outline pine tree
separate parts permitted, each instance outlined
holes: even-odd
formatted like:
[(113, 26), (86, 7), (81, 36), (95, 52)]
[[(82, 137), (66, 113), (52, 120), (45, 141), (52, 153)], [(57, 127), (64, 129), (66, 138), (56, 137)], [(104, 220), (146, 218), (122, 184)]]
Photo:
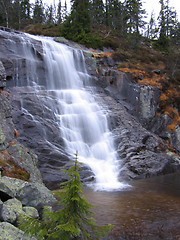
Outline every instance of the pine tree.
[(35, 3), (33, 10), (33, 22), (36, 23), (43, 23), (44, 21), (44, 9), (43, 5), (42, 0), (36, 0)]
[(104, 24), (105, 22), (105, 18), (104, 13), (105, 15), (103, 0), (93, 0), (91, 4), (91, 15), (92, 23), (93, 25), (100, 24)]
[[(2, 20), (3, 18), (5, 20), (4, 24), (6, 27), (10, 27), (11, 23), (10, 23), (12, 15), (12, 0), (0, 0), (0, 10), (2, 15)], [(4, 14), (5, 17), (3, 17)]]
[(56, 195), (61, 198), (60, 203), (60, 209), (55, 212), (50, 211), (49, 208), (45, 208), (42, 220), (33, 219), (29, 217), (22, 216), (22, 219), (20, 223), (20, 228), (25, 231), (25, 233), (36, 237), (41, 240), (43, 239), (52, 240), (61, 240), (59, 239), (68, 240), (78, 237), (82, 239), (99, 239), (105, 235), (111, 229), (112, 225), (102, 226), (97, 226), (94, 218), (91, 217), (93, 213), (91, 209), (92, 209), (92, 205), (86, 201), (82, 191), (82, 185), (78, 171), (79, 167), (77, 160), (77, 153), (74, 165), (67, 170), (63, 170), (68, 175), (69, 180), (62, 184), (63, 188), (60, 192), (56, 192)]
[(62, 12), (60, 11), (62, 11), (61, 7), (62, 9), (61, 0), (59, 0), (57, 11), (57, 23), (60, 25), (62, 21)]
[(65, 37), (74, 41), (81, 42), (81, 39), (85, 39), (87, 34), (90, 33), (91, 29), (90, 7), (90, 3), (89, 0), (71, 0), (72, 6), (70, 15), (68, 16), (61, 29), (61, 34)]
[(128, 33), (135, 33), (139, 34), (139, 28), (144, 26), (145, 22), (143, 19), (144, 16), (146, 12), (145, 11), (142, 7), (142, 1), (140, 0), (125, 0), (124, 4), (126, 11), (126, 15), (127, 25)]
[(152, 11), (151, 16), (148, 26), (147, 34), (147, 38), (154, 39), (158, 36), (157, 35), (158, 29), (157, 29), (155, 20), (154, 11), (153, 13)]
[(52, 4), (46, 8), (46, 23), (49, 24), (54, 24), (54, 14), (55, 16), (53, 6)]

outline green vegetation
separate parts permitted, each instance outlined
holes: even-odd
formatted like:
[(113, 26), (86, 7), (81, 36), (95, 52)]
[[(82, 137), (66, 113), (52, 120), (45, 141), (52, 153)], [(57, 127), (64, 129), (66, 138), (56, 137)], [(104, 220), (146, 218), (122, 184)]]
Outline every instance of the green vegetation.
[(95, 219), (91, 217), (93, 213), (91, 210), (92, 209), (92, 205), (86, 201), (82, 191), (82, 185), (78, 171), (79, 167), (76, 153), (76, 157), (74, 165), (67, 170), (63, 171), (68, 175), (69, 180), (62, 184), (62, 188), (60, 192), (55, 192), (56, 196), (61, 199), (59, 203), (60, 207), (58, 211), (54, 212), (48, 207), (44, 208), (42, 219), (37, 220), (29, 217), (22, 216), (20, 223), (20, 228), (25, 231), (25, 234), (29, 234), (36, 237), (41, 240), (43, 239), (47, 239), (51, 240), (55, 239), (59, 240), (60, 239), (67, 240), (80, 238), (81, 239), (99, 239), (106, 235), (111, 228), (111, 225), (101, 226), (97, 226)]
[[(39, 34), (55, 36), (63, 36), (68, 39), (72, 40), (90, 47), (97, 48), (101, 48), (105, 45), (110, 47), (104, 39), (114, 41), (111, 36), (116, 36), (119, 41), (125, 41), (135, 49), (141, 44), (142, 36), (154, 41), (153, 46), (163, 52), (169, 53), (172, 45), (178, 47), (180, 42), (180, 23), (178, 22), (176, 10), (169, 6), (169, 0), (158, 0), (161, 7), (157, 20), (157, 22), (152, 12), (149, 23), (145, 21), (146, 13), (142, 6), (142, 0), (127, 0), (123, 1), (117, 0), (106, 0), (105, 2), (101, 0), (71, 0), (71, 8), (69, 12), (67, 10), (66, 0), (64, 6), (63, 6), (60, 0), (57, 6), (44, 4), (42, 0), (36, 0), (34, 4), (30, 4), (30, 0), (0, 0), (0, 25), (20, 30), (28, 31), (28, 29), (37, 28), (37, 32), (33, 30), (33, 34)], [(102, 37), (99, 33), (105, 26), (107, 34)], [(38, 25), (39, 27), (33, 27), (29, 25)]]

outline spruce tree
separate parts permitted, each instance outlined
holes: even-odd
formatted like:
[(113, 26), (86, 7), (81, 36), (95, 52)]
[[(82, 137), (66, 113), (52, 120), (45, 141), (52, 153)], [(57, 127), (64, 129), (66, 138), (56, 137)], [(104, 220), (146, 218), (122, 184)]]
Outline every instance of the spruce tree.
[(128, 33), (135, 33), (139, 34), (139, 28), (144, 26), (145, 22), (144, 22), (143, 18), (146, 12), (145, 11), (142, 7), (142, 1), (140, 0), (125, 0), (124, 4), (125, 6), (126, 11), (126, 15), (127, 25)]
[(61, 0), (59, 0), (57, 11), (57, 21), (58, 25), (60, 25), (62, 21), (62, 9)]
[(70, 16), (68, 17), (63, 25), (61, 32), (63, 36), (69, 39), (76, 41), (80, 41), (80, 39), (85, 37), (85, 35), (89, 33), (91, 30), (91, 26), (90, 9), (90, 5), (89, 0), (71, 0), (72, 6)]
[(20, 228), (25, 231), (25, 234), (29, 234), (36, 237), (41, 240), (43, 239), (54, 240), (52, 239), (58, 240), (62, 239), (65, 240), (76, 239), (78, 236), (81, 239), (99, 239), (105, 235), (111, 229), (111, 225), (103, 226), (97, 226), (95, 219), (91, 217), (93, 213), (91, 209), (92, 209), (92, 205), (86, 201), (82, 191), (82, 185), (78, 171), (79, 169), (79, 165), (77, 159), (77, 153), (76, 158), (73, 166), (68, 169), (63, 171), (68, 175), (68, 181), (62, 184), (62, 188), (60, 192), (56, 192), (56, 195), (61, 199), (59, 203), (60, 207), (59, 211), (53, 212), (48, 209), (50, 208), (45, 208), (42, 220), (39, 220), (24, 216), (23, 215), (20, 224)]
[(33, 11), (33, 22), (36, 23), (43, 23), (44, 21), (44, 9), (43, 5), (42, 0), (36, 0), (35, 3)]
[[(0, 11), (2, 15), (2, 19), (6, 20), (4, 21), (4, 25), (7, 27), (10, 27), (11, 23), (12, 7), (12, 0), (0, 0)], [(4, 18), (3, 16), (4, 14)]]
[(92, 23), (93, 25), (100, 24), (104, 24), (105, 22), (105, 14), (103, 0), (93, 0), (91, 4), (91, 15)]

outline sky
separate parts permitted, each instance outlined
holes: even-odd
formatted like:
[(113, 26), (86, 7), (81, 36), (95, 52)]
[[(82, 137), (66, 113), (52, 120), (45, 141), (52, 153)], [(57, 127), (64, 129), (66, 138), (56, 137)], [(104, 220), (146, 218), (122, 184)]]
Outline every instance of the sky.
[[(159, 14), (160, 8), (159, 0), (144, 0), (142, 1), (143, 3), (143, 7), (146, 11), (148, 15), (148, 18), (146, 19), (150, 19), (150, 17), (153, 10), (155, 15), (155, 19), (157, 18)], [(174, 7), (178, 15), (179, 22), (180, 20), (180, 0), (169, 0), (170, 2), (169, 6), (172, 7)], [(58, 4), (59, 0), (42, 0), (43, 3), (47, 3), (49, 5), (52, 3)], [(70, 0), (66, 0), (68, 7), (70, 7)], [(61, 0), (62, 6), (64, 5), (65, 0)], [(34, 3), (35, 0), (29, 0), (33, 3)]]

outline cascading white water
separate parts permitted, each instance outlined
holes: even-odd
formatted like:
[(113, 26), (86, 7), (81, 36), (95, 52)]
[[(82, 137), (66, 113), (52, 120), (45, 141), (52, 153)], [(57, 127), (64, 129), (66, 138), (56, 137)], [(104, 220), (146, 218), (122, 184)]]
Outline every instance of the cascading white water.
[[(116, 151), (114, 147), (112, 135), (108, 129), (108, 125), (106, 115), (103, 110), (95, 101), (93, 97), (93, 93), (90, 88), (85, 87), (89, 80), (89, 76), (86, 70), (84, 58), (82, 53), (80, 50), (76, 50), (56, 42), (49, 38), (36, 37), (36, 39), (41, 40), (43, 45), (43, 50), (46, 73), (46, 84), (47, 90), (53, 92), (58, 100), (55, 114), (59, 120), (59, 130), (65, 144), (67, 153), (73, 155), (78, 151), (78, 160), (89, 166), (95, 174), (96, 182), (93, 186), (99, 190), (113, 190), (127, 187), (127, 185), (119, 182), (118, 179), (119, 170)], [(36, 77), (34, 80), (35, 81), (34, 85), (38, 85), (38, 81)]]

